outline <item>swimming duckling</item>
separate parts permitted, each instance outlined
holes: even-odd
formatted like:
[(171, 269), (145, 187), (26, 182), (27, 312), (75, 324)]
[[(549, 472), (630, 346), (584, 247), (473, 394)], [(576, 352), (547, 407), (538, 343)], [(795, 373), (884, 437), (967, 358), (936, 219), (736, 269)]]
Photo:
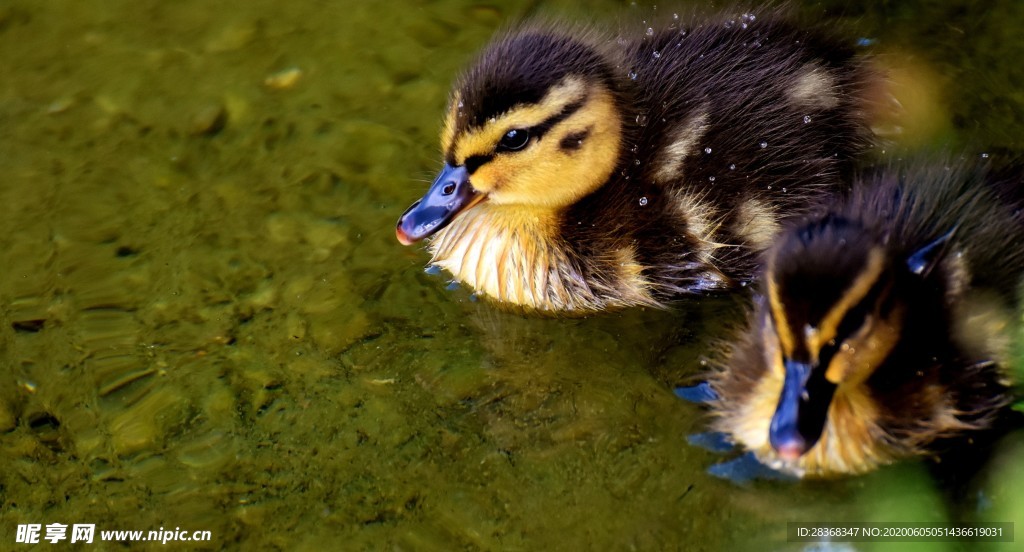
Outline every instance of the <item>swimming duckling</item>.
[(821, 216), (785, 229), (767, 255), (760, 279), (761, 292), (745, 329), (729, 349), (723, 366), (711, 379), (716, 427), (772, 467), (802, 476), (823, 477), (866, 472), (900, 458), (947, 450), (955, 438), (969, 439), (971, 430), (988, 429), (1009, 399), (1000, 365), (1007, 366), (1010, 321), (1024, 267), (1024, 216), (1021, 211), (1024, 177), (969, 167), (961, 160), (951, 165), (913, 164), (905, 168), (876, 171), (859, 179), (850, 195)]
[(678, 22), (612, 40), (537, 24), (526, 25), (495, 40), (454, 86), (441, 138), (445, 165), (426, 194), (401, 216), (395, 234), (404, 245), (430, 237), (431, 264), (449, 271), (456, 280), (497, 301), (533, 310), (582, 313), (626, 306), (657, 306), (690, 293), (731, 288), (750, 276), (754, 252), (766, 246), (783, 218), (806, 212), (806, 207), (837, 187), (851, 159), (871, 144), (867, 112), (883, 80), (849, 47), (822, 34), (797, 27), (770, 13), (679, 26)]

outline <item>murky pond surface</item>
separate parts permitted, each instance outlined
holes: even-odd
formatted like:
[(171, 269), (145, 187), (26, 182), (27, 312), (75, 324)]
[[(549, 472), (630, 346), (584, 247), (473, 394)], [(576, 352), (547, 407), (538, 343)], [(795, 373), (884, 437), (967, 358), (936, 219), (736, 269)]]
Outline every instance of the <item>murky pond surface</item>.
[[(786, 540), (786, 521), (942, 521), (952, 514), (923, 466), (908, 462), (865, 477), (830, 483), (734, 485), (704, 472), (722, 457), (688, 445), (685, 436), (704, 430), (703, 411), (674, 397), (671, 388), (699, 374), (702, 359), (742, 310), (731, 298), (685, 303), (674, 312), (632, 311), (574, 320), (535, 319), (499, 311), (421, 271), (427, 255), (394, 241), (396, 217), (422, 192), (436, 167), (437, 131), (451, 78), (501, 24), (534, 12), (582, 15), (567, 2), (209, 2), (8, 0), (0, 4), (0, 456), (0, 549), (15, 549), (18, 524), (94, 523), (99, 530), (208, 530), (207, 543), (168, 543), (182, 549), (258, 549), (533, 550), (566, 549), (802, 550)], [(878, 1), (846, 6), (836, 1), (803, 8), (811, 18), (835, 18), (887, 56), (907, 60), (928, 101), (926, 140), (1015, 150), (1024, 145), (1024, 4), (1014, 2), (900, 4)], [(1007, 446), (992, 462), (982, 519), (1024, 522), (1023, 449)], [(586, 18), (645, 18), (654, 8), (604, 1), (586, 9)], [(922, 550), (957, 550), (961, 545), (924, 543)], [(108, 541), (84, 549), (122, 548)]]

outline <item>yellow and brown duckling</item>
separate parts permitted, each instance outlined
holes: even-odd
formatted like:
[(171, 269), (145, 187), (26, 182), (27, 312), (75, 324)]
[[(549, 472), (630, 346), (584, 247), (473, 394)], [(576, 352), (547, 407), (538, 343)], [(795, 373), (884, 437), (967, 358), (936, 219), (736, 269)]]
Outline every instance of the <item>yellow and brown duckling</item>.
[(1012, 312), (1024, 266), (1024, 216), (1021, 211), (1024, 181), (1019, 170), (994, 172), (963, 166), (960, 160), (952, 165), (918, 165), (874, 171), (857, 182), (850, 195), (819, 217), (788, 227), (769, 251), (759, 280), (760, 292), (746, 328), (729, 349), (724, 364), (709, 382), (716, 395), (714, 425), (771, 467), (802, 476), (825, 477), (866, 472), (900, 458), (934, 453), (991, 425), (1009, 399), (1004, 377)]
[(837, 187), (850, 161), (871, 143), (866, 114), (882, 81), (848, 45), (768, 13), (641, 30), (635, 34), (606, 39), (593, 32), (568, 32), (550, 24), (523, 26), (496, 39), (454, 86), (441, 138), (445, 165), (426, 194), (402, 215), (396, 228), (399, 241), (407, 245), (429, 237), (431, 261), (480, 294), (503, 303), (539, 311), (583, 313), (634, 305), (659, 306), (687, 294), (733, 287), (751, 275), (754, 252), (766, 247), (782, 219), (805, 212), (808, 206)]

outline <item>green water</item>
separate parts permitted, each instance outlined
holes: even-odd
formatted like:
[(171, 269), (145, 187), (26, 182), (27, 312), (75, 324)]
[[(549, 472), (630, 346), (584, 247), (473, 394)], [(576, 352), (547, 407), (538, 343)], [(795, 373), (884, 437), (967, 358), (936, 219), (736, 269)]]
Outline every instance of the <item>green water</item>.
[[(575, 14), (569, 3), (365, 2), (2, 0), (0, 15), (0, 550), (29, 548), (14, 542), (18, 524), (95, 523), (97, 530), (209, 530), (209, 543), (167, 543), (175, 549), (534, 550), (570, 549), (801, 550), (786, 541), (786, 521), (931, 521), (945, 519), (941, 498), (920, 465), (909, 463), (839, 483), (732, 485), (704, 473), (720, 457), (686, 445), (685, 436), (703, 430), (703, 412), (673, 397), (672, 387), (701, 371), (700, 359), (740, 311), (730, 299), (684, 305), (676, 312), (632, 311), (580, 320), (537, 320), (500, 312), (422, 272), (426, 254), (397, 244), (393, 230), (396, 217), (422, 192), (436, 167), (437, 133), (450, 79), (503, 22), (537, 11)], [(1023, 8), (1019, 2), (978, 3), (977, 8), (923, 0), (910, 5), (879, 1), (846, 8), (834, 1), (805, 8), (814, 17), (835, 17), (885, 50), (931, 67), (941, 88), (936, 138), (987, 147), (1021, 148), (1024, 134)], [(1024, 521), (1019, 450), (1007, 449), (992, 463), (989, 520)], [(606, 1), (585, 10), (596, 19), (647, 17), (653, 8)], [(121, 549), (114, 543), (97, 543), (81, 549)]]

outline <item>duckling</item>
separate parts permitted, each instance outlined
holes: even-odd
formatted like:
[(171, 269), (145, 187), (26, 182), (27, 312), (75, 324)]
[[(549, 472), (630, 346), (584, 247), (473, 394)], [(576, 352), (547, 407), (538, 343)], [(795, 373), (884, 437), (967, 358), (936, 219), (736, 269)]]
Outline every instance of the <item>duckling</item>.
[(395, 232), (405, 246), (429, 237), (430, 262), (480, 294), (503, 304), (552, 313), (585, 313), (627, 306), (665, 306), (669, 301), (697, 293), (734, 288), (750, 276), (755, 252), (765, 247), (783, 219), (806, 212), (808, 206), (839, 186), (850, 163), (872, 143), (868, 117), (884, 79), (843, 42), (816, 31), (799, 28), (773, 12), (681, 25), (677, 22), (608, 40), (591, 31), (570, 31), (551, 24), (530, 23), (497, 38), (454, 86), (441, 136), (444, 166), (425, 195), (401, 216)]
[(1008, 379), (1001, 368), (1007, 366), (1010, 322), (1024, 265), (1024, 216), (1021, 211), (1024, 173), (1016, 169), (992, 170), (960, 160), (947, 164), (920, 162), (870, 171), (856, 181), (851, 192), (819, 216), (787, 226), (765, 255), (764, 267), (758, 278), (761, 289), (745, 328), (728, 348), (722, 366), (710, 377), (716, 428), (753, 453), (767, 466), (802, 477), (828, 477), (863, 473), (905, 457), (936, 454), (975, 437), (1001, 417), (1008, 400)]

